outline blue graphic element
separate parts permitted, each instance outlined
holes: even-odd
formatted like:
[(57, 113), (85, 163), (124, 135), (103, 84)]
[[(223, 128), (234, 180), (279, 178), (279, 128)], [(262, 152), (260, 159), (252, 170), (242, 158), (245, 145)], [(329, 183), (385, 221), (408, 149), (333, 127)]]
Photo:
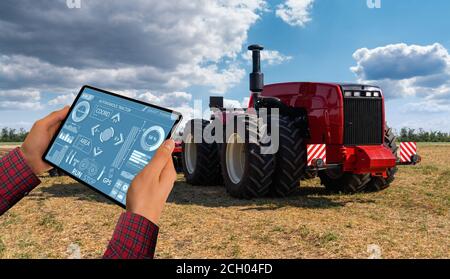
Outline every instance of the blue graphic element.
[(74, 108), (61, 129), (47, 155), (46, 159), (81, 180), (124, 205), (126, 201), (126, 194), (132, 180), (142, 168), (146, 166), (153, 156), (155, 151), (159, 147), (170, 132), (177, 119), (169, 112), (164, 111), (118, 97), (100, 92), (86, 87), (74, 105)]

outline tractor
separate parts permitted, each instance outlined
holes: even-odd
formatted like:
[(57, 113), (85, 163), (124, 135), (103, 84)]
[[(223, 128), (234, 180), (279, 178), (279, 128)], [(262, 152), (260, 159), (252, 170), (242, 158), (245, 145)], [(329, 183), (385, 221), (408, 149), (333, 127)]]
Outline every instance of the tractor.
[[(322, 185), (331, 192), (352, 193), (380, 191), (390, 186), (396, 175), (398, 165), (413, 165), (419, 163), (421, 159), (416, 150), (415, 143), (406, 143), (400, 153), (393, 130), (386, 125), (383, 91), (377, 86), (359, 84), (310, 82), (292, 82), (264, 85), (264, 76), (261, 70), (260, 52), (264, 49), (259, 45), (252, 45), (247, 48), (252, 52), (252, 63), (253, 69), (250, 75), (250, 90), (251, 94), (248, 108), (238, 111), (223, 108), (223, 97), (210, 97), (211, 119), (193, 119), (188, 122), (181, 146), (181, 162), (186, 182), (193, 185), (224, 185), (230, 195), (237, 198), (248, 199), (267, 196), (284, 197), (289, 196), (297, 190), (302, 180), (319, 177)], [(267, 143), (262, 140), (246, 141), (255, 131), (255, 126), (250, 124), (251, 112), (257, 116), (263, 108), (268, 109), (277, 109), (278, 150), (270, 154), (260, 152)], [(199, 142), (193, 140), (194, 131), (199, 129), (203, 132), (216, 128), (212, 127), (213, 121), (221, 121), (225, 128), (233, 123), (233, 127), (242, 126), (242, 132), (235, 128), (223, 133), (223, 142), (212, 142), (206, 140)], [(213, 134), (221, 131), (208, 131)]]

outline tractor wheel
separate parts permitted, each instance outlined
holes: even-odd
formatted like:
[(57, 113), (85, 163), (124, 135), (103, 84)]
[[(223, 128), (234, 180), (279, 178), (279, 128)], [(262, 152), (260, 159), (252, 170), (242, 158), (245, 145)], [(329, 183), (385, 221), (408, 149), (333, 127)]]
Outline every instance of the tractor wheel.
[(334, 171), (328, 170), (319, 172), (319, 176), (321, 181), (321, 184), (325, 186), (325, 188), (331, 192), (341, 192), (345, 193), (350, 194), (365, 192), (371, 180), (371, 174), (361, 174), (343, 173), (338, 170)]
[(183, 171), (183, 169), (181, 161), (181, 156), (177, 155), (176, 155), (172, 156), (173, 163), (176, 171), (178, 173), (179, 173)]
[(258, 139), (258, 129), (253, 120), (249, 120), (247, 115), (241, 115), (233, 117), (232, 121), (235, 121), (234, 130), (225, 136), (225, 141), (222, 145), (221, 152), (221, 161), (224, 184), (229, 194), (234, 197), (238, 198), (247, 199), (261, 197), (267, 195), (269, 191), (275, 167), (275, 154), (262, 154), (261, 149), (264, 145)]
[(57, 177), (65, 175), (63, 173), (58, 170), (60, 169), (54, 168), (50, 170), (49, 169), (49, 173), (48, 171), (50, 177)]
[[(203, 130), (208, 126), (209, 121), (198, 119), (194, 119), (187, 123), (191, 128), (189, 132), (185, 135), (182, 144), (182, 153), (181, 155), (182, 167), (186, 182), (192, 185), (211, 186), (221, 184), (220, 166), (220, 162), (217, 145), (216, 143), (206, 143), (203, 139)], [(197, 131), (202, 134), (202, 143), (194, 143), (194, 137), (195, 133), (194, 129), (201, 129), (201, 131)]]
[[(395, 177), (395, 175), (398, 169), (397, 167), (394, 167), (387, 170), (387, 178), (381, 177), (373, 177), (370, 183), (369, 183), (367, 191), (372, 192), (382, 191), (383, 190), (389, 187), (392, 182), (394, 181)], [(387, 127), (385, 134), (384, 143), (385, 146), (391, 150), (395, 157), (397, 157), (397, 150), (398, 148), (396, 144), (396, 138), (391, 128)]]
[(279, 197), (285, 197), (290, 195), (297, 189), (299, 188), (300, 180), (305, 173), (306, 159), (306, 147), (299, 127), (297, 127), (290, 117), (284, 117), (279, 118), (279, 149), (276, 158), (276, 165), (273, 184), (271, 190), (272, 194)]

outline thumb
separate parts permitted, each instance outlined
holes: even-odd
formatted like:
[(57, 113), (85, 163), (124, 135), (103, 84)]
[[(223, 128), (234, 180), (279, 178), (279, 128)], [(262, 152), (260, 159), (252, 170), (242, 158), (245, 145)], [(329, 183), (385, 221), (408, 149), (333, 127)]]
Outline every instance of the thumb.
[(154, 156), (151, 160), (149, 164), (145, 167), (144, 171), (148, 170), (159, 175), (159, 174), (167, 163), (170, 158), (171, 161), (172, 157), (172, 153), (174, 149), (175, 145), (174, 141), (172, 139), (168, 139), (159, 147)]
[(69, 106), (65, 106), (63, 109), (56, 111), (53, 112), (43, 119), (48, 126), (52, 126), (62, 121), (66, 117), (69, 110)]

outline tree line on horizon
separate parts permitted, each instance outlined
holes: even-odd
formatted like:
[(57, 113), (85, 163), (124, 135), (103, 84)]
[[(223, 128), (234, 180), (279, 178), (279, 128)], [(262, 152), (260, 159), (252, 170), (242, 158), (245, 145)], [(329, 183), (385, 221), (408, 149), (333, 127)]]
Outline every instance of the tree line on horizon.
[(450, 142), (450, 134), (439, 131), (425, 131), (425, 130), (421, 128), (416, 130), (417, 129), (407, 128), (406, 127), (401, 129), (399, 134), (397, 134), (397, 140), (400, 142)]
[(0, 136), (0, 142), (23, 142), (28, 133), (24, 128), (17, 129), (13, 128), (4, 127), (1, 129)]
[[(439, 131), (426, 131), (423, 129), (414, 129), (405, 127), (401, 129), (399, 133), (396, 133), (398, 141), (405, 142), (409, 141), (418, 142), (450, 142), (450, 134)], [(22, 142), (29, 133), (23, 128), (17, 129), (6, 127), (2, 127), (0, 135), (0, 142)]]

